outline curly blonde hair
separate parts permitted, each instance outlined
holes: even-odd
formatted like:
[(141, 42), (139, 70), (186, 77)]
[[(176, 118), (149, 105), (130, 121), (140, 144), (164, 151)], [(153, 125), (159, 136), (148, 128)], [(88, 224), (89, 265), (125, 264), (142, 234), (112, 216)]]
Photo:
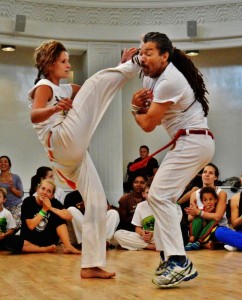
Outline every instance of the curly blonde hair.
[(63, 51), (67, 51), (63, 44), (57, 41), (53, 40), (50, 41), (42, 43), (39, 47), (35, 49), (34, 56), (34, 60), (35, 66), (38, 70), (38, 75), (35, 81), (35, 85), (41, 78), (41, 76), (45, 77), (48, 75), (50, 66), (53, 64)]

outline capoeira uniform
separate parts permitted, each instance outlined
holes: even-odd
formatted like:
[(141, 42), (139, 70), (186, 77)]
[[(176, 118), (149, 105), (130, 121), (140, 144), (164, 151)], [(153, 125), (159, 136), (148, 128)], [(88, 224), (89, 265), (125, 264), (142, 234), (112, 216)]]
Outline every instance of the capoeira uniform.
[[(73, 102), (73, 108), (67, 112), (60, 112), (53, 115), (46, 121), (33, 125), (38, 137), (48, 154), (50, 158), (53, 169), (59, 179), (65, 179), (68, 184), (73, 188), (78, 190), (82, 196), (85, 203), (85, 214), (82, 229), (82, 268), (99, 267), (105, 266), (106, 262), (106, 209), (107, 205), (106, 198), (101, 182), (93, 163), (87, 150), (93, 134), (106, 110), (119, 89), (126, 83), (129, 78), (133, 78), (140, 70), (139, 66), (129, 61), (116, 67), (103, 70), (95, 74), (86, 81), (77, 94)], [(47, 85), (51, 87), (53, 92), (53, 98), (47, 103), (47, 107), (55, 105), (58, 100), (63, 97), (71, 97), (72, 93), (71, 85), (64, 85), (56, 86), (48, 80), (42, 79), (30, 90), (29, 95), (30, 100), (33, 101), (32, 96), (34, 90), (41, 85)]]
[(215, 148), (214, 141), (212, 137), (212, 133), (208, 130), (207, 120), (204, 116), (204, 112), (200, 103), (195, 100), (194, 92), (181, 72), (170, 62), (162, 74), (157, 78), (144, 77), (143, 84), (144, 88), (153, 89), (153, 102), (160, 103), (172, 102), (162, 119), (162, 124), (164, 128), (171, 137), (175, 135), (179, 129), (186, 129), (186, 134), (179, 137), (175, 144), (175, 147), (167, 153), (154, 177), (152, 184), (149, 191), (149, 203), (153, 211), (155, 219), (155, 225), (154, 236), (156, 249), (164, 252), (166, 261), (170, 256), (177, 255), (182, 256), (186, 255), (181, 232), (179, 212), (180, 208), (176, 203), (179, 197), (182, 193), (185, 187), (191, 180), (206, 164), (210, 162), (213, 156)]

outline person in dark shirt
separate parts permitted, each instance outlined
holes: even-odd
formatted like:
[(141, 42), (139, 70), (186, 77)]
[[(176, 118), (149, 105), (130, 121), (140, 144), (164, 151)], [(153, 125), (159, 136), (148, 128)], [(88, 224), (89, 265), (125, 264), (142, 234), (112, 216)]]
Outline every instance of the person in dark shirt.
[(56, 244), (61, 240), (63, 244), (63, 254), (80, 254), (81, 252), (71, 245), (66, 224), (66, 220), (70, 220), (73, 218), (70, 214), (57, 199), (53, 198), (55, 191), (55, 185), (53, 181), (49, 179), (43, 179), (37, 189), (37, 195), (28, 197), (24, 199), (21, 209), (21, 217), (22, 223), (20, 236), (10, 236), (5, 246), (11, 251), (19, 253), (24, 252), (34, 252), (38, 253), (45, 252), (56, 252)]
[(137, 204), (145, 200), (144, 196), (143, 195), (144, 187), (147, 180), (146, 176), (141, 175), (137, 175), (134, 179), (132, 185), (132, 191), (122, 196), (119, 201), (119, 208), (120, 222), (118, 228), (118, 229), (122, 229), (130, 231), (135, 231), (135, 227), (136, 226), (131, 223)]
[(132, 183), (136, 175), (143, 175), (152, 180), (155, 174), (158, 169), (159, 165), (158, 166), (158, 161), (153, 157), (150, 159), (145, 167), (141, 168), (136, 171), (130, 171), (130, 166), (145, 159), (149, 154), (149, 147), (145, 145), (141, 145), (139, 149), (140, 157), (136, 159), (128, 164), (127, 169), (126, 182), (124, 182), (123, 189), (124, 187), (124, 192), (129, 193), (132, 188)]

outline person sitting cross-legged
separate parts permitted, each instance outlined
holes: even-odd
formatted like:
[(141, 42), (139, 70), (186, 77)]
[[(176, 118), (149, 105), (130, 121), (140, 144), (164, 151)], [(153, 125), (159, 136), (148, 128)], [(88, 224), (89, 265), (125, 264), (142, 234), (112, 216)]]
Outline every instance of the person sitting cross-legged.
[(215, 230), (219, 223), (215, 220), (208, 220), (203, 218), (204, 212), (211, 212), (209, 213), (215, 212), (216, 207), (218, 199), (218, 196), (214, 188), (210, 187), (205, 187), (200, 190), (200, 195), (201, 201), (203, 205), (203, 209), (199, 211), (199, 215), (195, 217), (190, 225), (190, 232), (189, 243), (185, 246), (185, 250), (188, 251), (193, 250), (197, 250), (201, 248), (203, 243), (207, 243), (208, 241), (212, 239), (212, 234)]
[(10, 236), (4, 246), (9, 250), (16, 253), (27, 252), (39, 253), (44, 252), (56, 252), (56, 245), (60, 239), (63, 244), (63, 254), (80, 254), (81, 252), (71, 245), (66, 224), (66, 220), (71, 220), (72, 216), (69, 213), (58, 200), (54, 199), (55, 187), (56, 187), (53, 181), (49, 179), (42, 180), (37, 189), (37, 195), (28, 197), (24, 199), (21, 209), (21, 217), (22, 223), (20, 236)]
[(242, 192), (240, 192), (236, 194), (231, 198), (230, 207), (231, 205), (231, 222), (232, 228), (223, 227), (223, 226), (217, 228), (215, 232), (215, 236), (217, 240), (225, 244), (224, 248), (229, 251), (242, 251)]
[(16, 223), (10, 211), (5, 208), (4, 207), (3, 205), (6, 201), (7, 190), (4, 188), (0, 187), (0, 250), (5, 250), (5, 243), (9, 236), (13, 234), (14, 234), (14, 230), (16, 227)]
[[(81, 244), (82, 242), (82, 228), (85, 215), (85, 205), (81, 195), (79, 191), (75, 190), (67, 194), (64, 201), (64, 205), (67, 210), (72, 216), (73, 217), (71, 222), (73, 227), (77, 243), (77, 244)], [(114, 247), (115, 246), (113, 238), (114, 233), (116, 230), (118, 226), (120, 220), (118, 211), (114, 209), (107, 203), (106, 224), (106, 245), (107, 249), (111, 248), (113, 244)]]
[(146, 200), (139, 203), (136, 208), (132, 220), (132, 224), (135, 225), (135, 232), (130, 231), (121, 229), (115, 232), (114, 238), (121, 247), (125, 249), (132, 250), (139, 250), (143, 249), (150, 250), (156, 250), (153, 235), (155, 218), (154, 220), (153, 212), (151, 209), (147, 200), (151, 181), (148, 180), (145, 185), (143, 193), (143, 196)]

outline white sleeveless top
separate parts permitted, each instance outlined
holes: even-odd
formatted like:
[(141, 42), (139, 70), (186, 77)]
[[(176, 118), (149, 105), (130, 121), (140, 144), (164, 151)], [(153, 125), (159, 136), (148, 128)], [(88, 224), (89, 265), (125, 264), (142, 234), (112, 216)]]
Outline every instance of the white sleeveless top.
[[(30, 101), (31, 101), (30, 106), (32, 106), (33, 99), (32, 96), (34, 91), (37, 87), (41, 85), (45, 85), (50, 86), (53, 92), (53, 96), (51, 100), (47, 103), (46, 107), (50, 107), (56, 105), (58, 101), (62, 98), (71, 98), (72, 94), (73, 93), (71, 84), (62, 84), (58, 86), (54, 84), (50, 81), (46, 79), (41, 79), (28, 93), (28, 97)], [(48, 136), (50, 130), (59, 124), (65, 119), (66, 115), (63, 111), (61, 111), (54, 114), (45, 121), (43, 122), (33, 124), (33, 128), (34, 128), (41, 143), (46, 147), (46, 143)]]

